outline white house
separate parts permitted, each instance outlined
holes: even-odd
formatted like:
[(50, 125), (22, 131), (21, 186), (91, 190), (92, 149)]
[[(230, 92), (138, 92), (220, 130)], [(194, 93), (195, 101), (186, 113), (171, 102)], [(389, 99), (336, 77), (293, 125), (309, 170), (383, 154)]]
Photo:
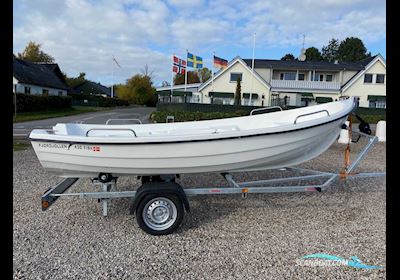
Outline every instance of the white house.
[(49, 95), (66, 96), (67, 94), (68, 87), (65, 83), (61, 70), (57, 64), (35, 63), (30, 62), (19, 59), (14, 56), (13, 61), (13, 92), (37, 95)]
[[(268, 106), (279, 105), (305, 106), (337, 100), (341, 96), (358, 96), (360, 107), (373, 107), (386, 108), (386, 63), (383, 57), (379, 54), (357, 62), (296, 61), (290, 61), (259, 59), (254, 59), (254, 76), (251, 68), (252, 60), (235, 57), (225, 69), (221, 70), (214, 75), (213, 81), (209, 80), (199, 86), (192, 94), (199, 94), (201, 103), (233, 104), (238, 77), (241, 81), (242, 105)], [(250, 92), (253, 93), (250, 101)]]

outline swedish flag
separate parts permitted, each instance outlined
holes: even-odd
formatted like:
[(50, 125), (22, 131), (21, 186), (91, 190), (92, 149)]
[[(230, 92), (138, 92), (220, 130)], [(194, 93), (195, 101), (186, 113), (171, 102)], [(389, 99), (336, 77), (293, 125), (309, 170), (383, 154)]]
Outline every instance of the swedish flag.
[(188, 67), (197, 68), (202, 68), (203, 66), (203, 62), (202, 57), (196, 56), (188, 52), (187, 55), (187, 65)]

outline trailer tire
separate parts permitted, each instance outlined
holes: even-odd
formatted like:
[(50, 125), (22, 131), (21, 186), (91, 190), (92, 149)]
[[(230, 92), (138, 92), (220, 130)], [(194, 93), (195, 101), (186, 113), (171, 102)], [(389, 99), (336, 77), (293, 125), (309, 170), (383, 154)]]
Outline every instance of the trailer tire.
[(149, 194), (141, 199), (136, 209), (136, 219), (140, 228), (151, 235), (168, 235), (175, 231), (180, 225), (183, 219), (184, 213), (183, 203), (177, 195), (173, 194), (158, 194)]

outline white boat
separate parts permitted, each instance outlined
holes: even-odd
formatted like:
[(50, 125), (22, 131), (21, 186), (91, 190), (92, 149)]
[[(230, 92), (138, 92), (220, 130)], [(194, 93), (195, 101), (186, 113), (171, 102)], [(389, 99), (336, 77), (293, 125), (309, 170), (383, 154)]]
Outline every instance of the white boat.
[(203, 121), (182, 122), (158, 124), (105, 125), (68, 123), (55, 125), (52, 130), (34, 129), (30, 135), (30, 139), (40, 162), (45, 169), (62, 177), (95, 177), (100, 173), (110, 173), (114, 176), (131, 175), (155, 175), (212, 172), (228, 172), (261, 169), (273, 169), (297, 165), (318, 156), (330, 147), (338, 137), (342, 126), (356, 105), (353, 97), (344, 100), (289, 110), (240, 117)]

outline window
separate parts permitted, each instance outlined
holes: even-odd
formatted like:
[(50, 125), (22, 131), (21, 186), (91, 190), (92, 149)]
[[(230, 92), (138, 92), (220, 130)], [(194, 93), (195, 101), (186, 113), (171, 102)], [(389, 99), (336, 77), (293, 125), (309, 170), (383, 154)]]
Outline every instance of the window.
[(372, 83), (372, 79), (373, 75), (371, 74), (365, 74), (364, 77), (364, 83)]
[(231, 74), (230, 78), (230, 82), (237, 82), (237, 81), (239, 77), (242, 82), (242, 73), (231, 73), (230, 76)]
[(284, 73), (280, 73), (280, 80), (295, 80), (296, 78), (296, 73), (292, 72), (286, 72)]
[(62, 96), (63, 95), (62, 91), (58, 91), (58, 96)]
[(327, 82), (331, 82), (333, 79), (333, 75), (329, 74), (327, 75), (326, 76), (326, 80)]
[(26, 86), (24, 88), (24, 93), (26, 94), (30, 94), (31, 92), (31, 88)]
[(303, 73), (299, 73), (298, 76), (298, 80), (304, 81), (305, 79), (305, 74)]
[(385, 79), (385, 75), (383, 74), (377, 74), (376, 77), (376, 83), (381, 83), (383, 84)]
[(48, 96), (49, 92), (49, 90), (47, 89), (42, 89), (42, 93), (44, 96)]
[(280, 74), (284, 74), (283, 79), (286, 80), (296, 80), (296, 73), (292, 72), (288, 72), (286, 73), (282, 73)]
[(372, 108), (386, 108), (386, 101), (384, 100), (376, 100), (374, 101), (370, 100), (369, 103), (369, 107)]
[(323, 81), (324, 80), (324, 76), (325, 75), (321, 74), (319, 76), (319, 81)]

